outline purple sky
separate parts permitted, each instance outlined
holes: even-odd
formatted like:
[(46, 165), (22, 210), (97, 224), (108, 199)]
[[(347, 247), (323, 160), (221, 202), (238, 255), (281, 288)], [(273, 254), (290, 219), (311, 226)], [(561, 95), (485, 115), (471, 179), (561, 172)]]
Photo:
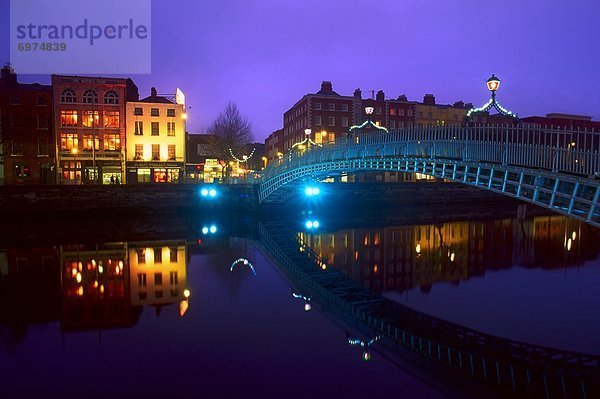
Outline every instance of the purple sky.
[[(447, 103), (462, 100), (481, 106), (489, 97), (483, 83), (494, 72), (503, 82), (498, 97), (502, 105), (524, 116), (558, 112), (585, 114), (600, 119), (600, 24), (596, 21), (600, 11), (598, 0), (555, 1), (541, 0), (507, 0), (493, 3), (470, 0), (381, 0), (377, 1), (325, 0), (284, 1), (280, 0), (168, 0), (154, 0), (152, 12), (152, 75), (132, 75), (143, 97), (148, 95), (151, 86), (156, 86), (161, 93), (173, 92), (176, 86), (183, 90), (191, 108), (188, 131), (202, 133), (228, 101), (234, 101), (253, 123), (255, 138), (261, 141), (275, 129), (282, 127), (283, 112), (288, 109), (305, 93), (317, 91), (322, 80), (331, 80), (337, 93), (348, 95), (360, 87), (366, 97), (368, 91), (383, 89), (389, 98), (405, 93), (410, 100), (421, 100), (424, 93), (434, 93), (438, 102)], [(0, 28), (8, 38), (8, 0), (0, 0)], [(7, 40), (0, 40), (1, 61), (8, 60), (9, 52)], [(20, 80), (49, 82), (49, 77), (21, 76)]]

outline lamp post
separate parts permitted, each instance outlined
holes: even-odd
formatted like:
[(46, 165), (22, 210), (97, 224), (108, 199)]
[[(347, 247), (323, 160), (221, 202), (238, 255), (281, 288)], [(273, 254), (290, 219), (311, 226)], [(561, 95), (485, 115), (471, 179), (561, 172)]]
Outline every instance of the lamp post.
[(495, 99), (495, 94), (498, 89), (499, 89), (500, 83), (500, 79), (494, 76), (496, 75), (492, 74), (492, 76), (488, 79), (486, 83), (488, 88), (492, 93), (492, 99)]
[[(71, 150), (71, 154), (73, 155), (74, 159), (75, 171), (78, 171), (77, 170), (77, 160), (78, 148), (76, 147), (72, 147)], [(78, 184), (77, 181), (77, 173), (75, 172), (75, 176), (76, 184)], [(82, 178), (81, 174), (81, 170), (80, 173), (80, 178)]]
[(500, 84), (500, 79), (493, 74), (486, 82), (486, 86), (491, 93), (491, 99), (487, 103), (482, 106), (478, 108), (473, 108), (468, 111), (466, 117), (467, 122), (472, 122), (472, 114), (478, 112), (488, 112), (491, 108), (495, 108), (501, 115), (513, 118), (516, 122), (520, 122), (519, 121), (517, 114), (510, 111), (504, 108), (497, 102), (496, 97), (496, 92), (498, 91)]

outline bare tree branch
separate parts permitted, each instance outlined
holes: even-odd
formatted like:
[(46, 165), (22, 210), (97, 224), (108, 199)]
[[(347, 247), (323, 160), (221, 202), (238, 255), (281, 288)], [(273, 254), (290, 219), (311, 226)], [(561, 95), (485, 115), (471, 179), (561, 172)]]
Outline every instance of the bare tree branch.
[(247, 118), (240, 113), (238, 108), (235, 103), (230, 102), (211, 125), (207, 131), (213, 135), (208, 143), (212, 152), (221, 159), (227, 161), (231, 160), (229, 149), (235, 154), (240, 154), (246, 151), (247, 146), (252, 140), (252, 131), (251, 124)]

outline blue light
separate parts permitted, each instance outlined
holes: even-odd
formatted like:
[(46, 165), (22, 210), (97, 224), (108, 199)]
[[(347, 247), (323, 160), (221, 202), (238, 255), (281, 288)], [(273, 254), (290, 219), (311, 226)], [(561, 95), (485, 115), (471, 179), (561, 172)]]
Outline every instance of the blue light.
[(203, 197), (206, 197), (208, 194), (208, 190), (205, 188), (203, 188), (200, 192)]
[(320, 189), (317, 187), (309, 186), (304, 189), (304, 191), (305, 195), (310, 197), (314, 196), (318, 196), (320, 193)]
[(308, 229), (311, 229), (313, 226), (313, 222), (311, 221), (307, 221), (305, 224)]
[(210, 197), (215, 197), (217, 193), (218, 192), (214, 189), (210, 189), (209, 192)]
[(206, 235), (206, 233), (207, 235), (209, 231), (208, 227), (203, 227), (202, 229), (202, 233)]
[(216, 233), (217, 229), (218, 228), (214, 225), (211, 225), (209, 230), (211, 234), (212, 234)]
[(313, 188), (311, 187), (307, 187), (305, 190), (305, 194), (308, 196), (312, 196), (313, 194)]
[(315, 196), (320, 194), (320, 189), (318, 187), (314, 187), (316, 188), (313, 188), (313, 195), (315, 195)]
[(319, 226), (319, 222), (315, 220), (313, 223), (313, 227), (316, 228), (320, 227)]
[(308, 229), (315, 229), (319, 227), (320, 226), (320, 222), (317, 220), (308, 220), (306, 221), (305, 222), (305, 227)]

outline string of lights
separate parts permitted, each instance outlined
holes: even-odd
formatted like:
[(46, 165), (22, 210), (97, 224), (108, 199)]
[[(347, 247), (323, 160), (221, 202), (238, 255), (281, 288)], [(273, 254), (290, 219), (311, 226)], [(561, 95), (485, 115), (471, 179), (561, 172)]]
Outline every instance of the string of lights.
[(254, 267), (250, 261), (244, 258), (238, 258), (231, 264), (230, 268), (230, 272), (233, 272), (235, 267), (239, 264), (242, 264), (249, 267), (254, 275), (256, 275), (256, 272)]
[(229, 152), (233, 159), (240, 163), (242, 163), (246, 162), (253, 156), (255, 152), (255, 148), (253, 148), (250, 154), (251, 155), (244, 155), (243, 154), (242, 159), (237, 158), (234, 154), (231, 148), (229, 148)]

